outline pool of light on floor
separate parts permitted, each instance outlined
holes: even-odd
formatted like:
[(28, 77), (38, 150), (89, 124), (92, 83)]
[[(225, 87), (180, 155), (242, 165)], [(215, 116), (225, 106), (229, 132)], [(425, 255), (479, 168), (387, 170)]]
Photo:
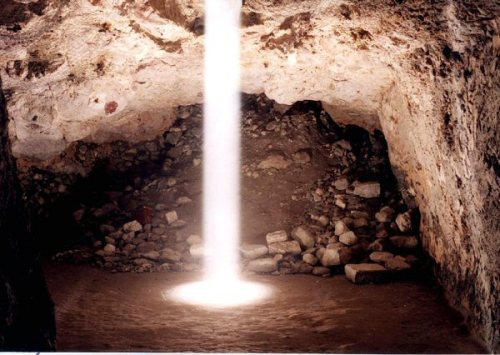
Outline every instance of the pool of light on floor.
[(178, 302), (212, 308), (227, 308), (254, 304), (267, 298), (271, 295), (271, 288), (262, 284), (254, 282), (239, 280), (228, 281), (206, 280), (189, 283), (178, 286), (165, 292), (164, 296), (169, 299)]

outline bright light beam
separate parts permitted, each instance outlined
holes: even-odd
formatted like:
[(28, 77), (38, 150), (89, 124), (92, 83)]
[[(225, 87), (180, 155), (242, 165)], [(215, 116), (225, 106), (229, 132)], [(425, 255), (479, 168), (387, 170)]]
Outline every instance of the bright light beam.
[(212, 307), (228, 307), (251, 303), (269, 295), (269, 289), (261, 285), (240, 280), (238, 245), (240, 241), (240, 116), (240, 22), (241, 0), (205, 0), (204, 125), (203, 194), (203, 234), (205, 242), (204, 273), (204, 281), (180, 286), (171, 291), (170, 297), (180, 301)]

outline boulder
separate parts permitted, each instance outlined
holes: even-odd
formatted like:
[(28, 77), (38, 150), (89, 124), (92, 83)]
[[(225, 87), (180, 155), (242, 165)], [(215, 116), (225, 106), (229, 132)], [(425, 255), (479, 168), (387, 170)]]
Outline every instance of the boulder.
[(376, 283), (386, 281), (388, 275), (388, 271), (382, 266), (378, 264), (364, 263), (360, 264), (349, 264), (345, 265), (345, 274), (348, 279), (352, 282), (356, 284), (372, 283)]

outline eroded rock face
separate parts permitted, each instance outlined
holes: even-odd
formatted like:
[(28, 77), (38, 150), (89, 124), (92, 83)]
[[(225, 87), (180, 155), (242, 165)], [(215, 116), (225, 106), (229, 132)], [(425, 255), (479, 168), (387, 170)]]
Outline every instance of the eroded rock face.
[[(243, 6), (242, 53), (242, 90), (249, 93), (263, 93), (283, 105), (306, 99), (320, 101), (337, 122), (356, 124), (369, 129), (382, 129), (389, 146), (391, 161), (409, 202), (419, 206), (423, 245), (436, 262), (438, 275), (451, 303), (466, 314), (474, 330), (495, 350), (499, 349), (498, 309), (499, 299), (498, 256), (500, 252), (498, 206), (500, 198), (498, 151), (499, 145), (497, 71), (499, 7), (486, 0), (467, 5), (459, 1), (436, 1), (432, 4), (394, 1), (334, 2), (324, 0), (290, 1), (247, 1)], [(176, 106), (202, 102), (203, 9), (201, 2), (193, 0), (117, 1), (100, 0), (54, 1), (20, 2), (0, 17), (0, 65), (8, 98), (8, 110), (13, 120), (10, 130), (14, 153), (24, 166), (33, 164), (53, 170), (80, 171), (77, 161), (67, 162), (60, 156), (69, 145), (80, 140), (99, 143), (120, 139), (134, 141), (150, 139), (169, 127), (175, 117)]]

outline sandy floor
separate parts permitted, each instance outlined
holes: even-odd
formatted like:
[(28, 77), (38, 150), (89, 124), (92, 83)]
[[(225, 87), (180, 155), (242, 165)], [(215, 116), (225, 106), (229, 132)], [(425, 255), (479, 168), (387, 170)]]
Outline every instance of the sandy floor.
[(251, 279), (273, 287), (274, 295), (259, 304), (227, 310), (211, 310), (172, 302), (164, 299), (161, 295), (173, 286), (196, 279), (198, 275), (187, 273), (111, 273), (84, 266), (47, 264), (45, 268), (50, 290), (56, 303), (59, 351), (83, 350), (112, 351), (279, 352), (444, 353), (476, 353), (484, 350), (460, 331), (460, 322), (436, 295), (435, 291), (416, 283), (406, 282), (383, 285), (351, 285), (342, 275), (325, 279), (306, 275), (276, 276), (256, 276)]

